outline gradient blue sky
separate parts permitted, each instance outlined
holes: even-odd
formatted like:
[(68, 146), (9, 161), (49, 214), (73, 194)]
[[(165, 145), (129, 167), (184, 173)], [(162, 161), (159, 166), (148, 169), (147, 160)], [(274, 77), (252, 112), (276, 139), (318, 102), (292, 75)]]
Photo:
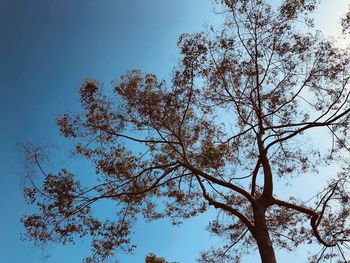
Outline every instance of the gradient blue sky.
[[(214, 23), (218, 18), (213, 15), (211, 0), (96, 0), (0, 0), (0, 133), (1, 137), (0, 166), (0, 203), (2, 210), (0, 217), (0, 262), (21, 262), (32, 263), (41, 262), (56, 263), (60, 262), (75, 263), (89, 254), (89, 243), (78, 241), (75, 246), (50, 245), (47, 250), (50, 257), (45, 259), (41, 250), (34, 248), (32, 243), (20, 241), (20, 234), (23, 230), (19, 220), (22, 215), (32, 210), (24, 202), (22, 194), (23, 168), (24, 164), (16, 143), (23, 140), (37, 143), (48, 142), (61, 145), (66, 143), (58, 134), (54, 121), (55, 117), (67, 109), (73, 110), (79, 107), (77, 92), (80, 84), (85, 77), (90, 76), (104, 82), (106, 86), (121, 74), (130, 69), (137, 68), (154, 73), (163, 78), (168, 77), (177, 56), (176, 40), (181, 33), (199, 31), (205, 23)], [(159, 221), (148, 224), (141, 222), (137, 224), (135, 239), (139, 247), (133, 257), (124, 256), (120, 257), (121, 263), (141, 263), (147, 253), (153, 252), (168, 259), (185, 263), (194, 262), (200, 250), (216, 242), (204, 230), (209, 217), (204, 217), (191, 220), (179, 228), (173, 228), (165, 221)], [(346, 11), (349, 0), (325, 0), (318, 14), (318, 24), (326, 34), (336, 36), (339, 32), (339, 16)], [(281, 262), (302, 262), (305, 257), (305, 251), (288, 254), (278, 251), (278, 256)], [(246, 262), (256, 262), (253, 256)], [(348, 44), (349, 39), (344, 39), (342, 45)]]

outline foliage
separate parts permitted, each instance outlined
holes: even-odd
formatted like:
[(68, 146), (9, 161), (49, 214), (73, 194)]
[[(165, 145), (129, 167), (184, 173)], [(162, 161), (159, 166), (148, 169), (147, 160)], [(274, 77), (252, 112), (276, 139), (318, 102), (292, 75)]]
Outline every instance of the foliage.
[[(72, 242), (76, 236), (92, 235), (92, 256), (86, 262), (101, 261), (114, 254), (117, 248), (131, 253), (134, 247), (130, 242), (131, 227), (139, 214), (150, 220), (169, 217), (174, 224), (206, 212), (210, 205), (218, 209), (220, 216), (209, 224), (208, 229), (225, 240), (223, 247), (201, 253), (200, 262), (239, 262), (240, 255), (258, 248), (263, 262), (276, 262), (273, 246), (291, 250), (302, 244), (317, 243), (321, 248), (321, 252), (310, 258), (310, 262), (320, 262), (335, 258), (341, 262), (346, 262), (350, 230), (349, 226), (350, 204), (349, 199), (348, 152), (350, 111), (349, 104), (349, 51), (336, 48), (334, 43), (313, 30), (310, 15), (318, 4), (313, 0), (280, 1), (280, 6), (270, 5), (266, 0), (218, 0), (226, 18), (222, 28), (209, 28), (204, 32), (182, 35), (178, 43), (182, 60), (175, 68), (171, 82), (161, 81), (154, 75), (133, 70), (122, 76), (114, 88), (115, 97), (105, 95), (100, 82), (88, 79), (81, 85), (80, 94), (83, 111), (77, 114), (65, 113), (56, 120), (62, 134), (76, 143), (76, 153), (91, 161), (101, 182), (90, 188), (83, 187), (71, 172), (64, 168), (57, 173), (48, 173), (42, 169), (40, 153), (36, 148), (29, 150), (29, 156), (44, 176), (42, 187), (35, 184), (24, 190), (29, 202), (38, 206), (39, 213), (23, 217), (27, 237), (38, 242)], [(294, 197), (277, 196), (275, 186), (277, 180), (291, 181), (296, 177), (319, 171), (325, 164), (338, 163), (339, 171), (334, 171), (327, 185), (307, 202)], [(117, 218), (101, 220), (93, 216), (92, 205), (101, 200), (115, 201)], [(310, 138), (321, 129), (329, 131), (329, 150), (324, 150), (325, 144), (312, 145)], [(348, 31), (349, 14), (343, 19), (344, 32)]]
[(146, 263), (169, 263), (163, 258), (155, 257), (157, 256), (151, 253), (146, 257), (145, 262)]

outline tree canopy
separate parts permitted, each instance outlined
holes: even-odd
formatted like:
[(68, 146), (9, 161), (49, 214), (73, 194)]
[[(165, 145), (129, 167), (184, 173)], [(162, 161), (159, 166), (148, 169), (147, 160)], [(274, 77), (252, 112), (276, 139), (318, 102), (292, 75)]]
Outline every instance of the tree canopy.
[(164, 259), (165, 258), (160, 258), (155, 255), (152, 253), (150, 253), (150, 254), (146, 256), (145, 261), (145, 263), (167, 263), (169, 262)]
[[(222, 0), (216, 2), (226, 20), (221, 26), (207, 27), (203, 32), (181, 35), (178, 42), (181, 58), (174, 68), (171, 80), (160, 80), (154, 75), (135, 70), (128, 72), (114, 83), (113, 94), (108, 94), (99, 81), (86, 78), (80, 89), (82, 112), (66, 113), (57, 118), (57, 124), (62, 134), (75, 142), (75, 153), (91, 161), (100, 182), (92, 187), (87, 187), (66, 167), (57, 172), (45, 171), (40, 147), (27, 148), (27, 155), (42, 176), (42, 183), (31, 177), (30, 184), (24, 191), (28, 201), (38, 207), (38, 213), (22, 217), (27, 239), (39, 242), (72, 242), (76, 236), (92, 236), (92, 255), (85, 262), (101, 262), (119, 250), (129, 253), (135, 248), (130, 237), (134, 221), (141, 215), (148, 221), (168, 217), (174, 224), (206, 212), (210, 206), (216, 207), (221, 216), (209, 222), (209, 230), (223, 239), (222, 245), (202, 253), (198, 261), (203, 262), (239, 262), (241, 255), (258, 249), (263, 263), (277, 262), (274, 248), (293, 249), (302, 244), (317, 244), (321, 251), (309, 258), (309, 262), (324, 262), (333, 258), (341, 262), (349, 260), (350, 213), (349, 190), (349, 139), (350, 109), (349, 70), (350, 54), (348, 49), (341, 49), (313, 28), (312, 14), (318, 5), (316, 0), (286, 0), (277, 2), (264, 0)], [(337, 164), (327, 184), (309, 200), (303, 200), (295, 196), (276, 196), (276, 180), (290, 182), (295, 178), (322, 171), (325, 165)], [(92, 207), (102, 200), (115, 201), (117, 218), (102, 220), (94, 215)], [(313, 144), (312, 136), (322, 130), (328, 132), (319, 143)], [(350, 18), (349, 13), (342, 21), (344, 33), (349, 32)]]

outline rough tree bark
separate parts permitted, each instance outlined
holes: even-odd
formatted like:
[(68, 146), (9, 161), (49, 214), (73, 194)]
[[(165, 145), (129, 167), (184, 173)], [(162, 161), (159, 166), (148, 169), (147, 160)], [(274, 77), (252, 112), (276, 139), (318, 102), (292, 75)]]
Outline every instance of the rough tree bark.
[(262, 263), (275, 263), (277, 262), (272, 242), (270, 238), (269, 231), (266, 223), (265, 212), (265, 208), (260, 206), (254, 208), (254, 217), (255, 225), (253, 235), (257, 243), (258, 248)]

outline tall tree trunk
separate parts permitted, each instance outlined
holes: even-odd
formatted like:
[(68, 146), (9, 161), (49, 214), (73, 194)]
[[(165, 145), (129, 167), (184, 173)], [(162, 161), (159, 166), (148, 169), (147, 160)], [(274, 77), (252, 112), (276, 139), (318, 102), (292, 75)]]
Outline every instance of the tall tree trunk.
[(262, 263), (277, 263), (274, 250), (271, 239), (270, 238), (268, 229), (266, 224), (265, 213), (265, 209), (259, 208), (255, 208), (254, 211), (255, 226), (255, 230), (253, 235), (257, 242), (258, 247)]

